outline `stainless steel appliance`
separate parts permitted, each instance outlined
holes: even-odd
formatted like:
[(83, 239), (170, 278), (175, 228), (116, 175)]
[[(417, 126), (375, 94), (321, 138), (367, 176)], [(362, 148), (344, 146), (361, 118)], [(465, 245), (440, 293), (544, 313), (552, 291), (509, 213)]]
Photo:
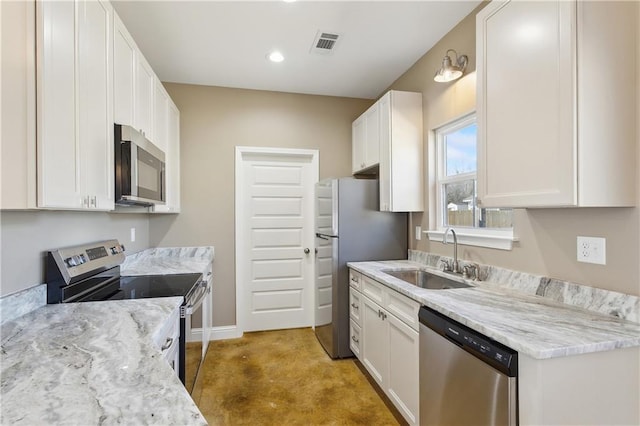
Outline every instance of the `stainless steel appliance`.
[(46, 271), (47, 293), (47, 304), (64, 303), (183, 296), (184, 301), (181, 307), (180, 318), (179, 361), (178, 375), (188, 391), (192, 391), (202, 358), (202, 345), (187, 344), (186, 338), (190, 331), (192, 314), (198, 310), (209, 291), (208, 279), (203, 279), (202, 274), (194, 273), (185, 274), (134, 276), (124, 277), (120, 275), (120, 264), (125, 260), (124, 247), (115, 239), (100, 242), (48, 251)]
[(356, 261), (394, 260), (407, 258), (407, 213), (379, 212), (378, 180), (341, 178), (324, 180), (316, 184), (315, 192), (316, 218), (315, 333), (327, 353), (333, 358), (341, 358), (354, 356), (349, 347), (349, 290), (347, 262)]
[(165, 154), (143, 135), (131, 126), (115, 124), (115, 148), (114, 152), (115, 164), (115, 203), (119, 205), (150, 206), (156, 204), (165, 204), (166, 198), (165, 165)]
[(517, 399), (518, 395), (518, 356), (517, 352), (427, 307), (422, 307), (419, 312), (420, 328), (420, 424), (437, 426), (454, 425), (518, 425)]

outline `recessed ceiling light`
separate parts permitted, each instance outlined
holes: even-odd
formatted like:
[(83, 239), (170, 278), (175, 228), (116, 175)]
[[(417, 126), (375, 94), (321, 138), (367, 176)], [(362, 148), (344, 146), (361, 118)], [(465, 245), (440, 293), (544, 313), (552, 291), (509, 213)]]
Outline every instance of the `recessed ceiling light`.
[(283, 0), (284, 2), (289, 3), (295, 2), (297, 0)]
[(267, 56), (270, 61), (278, 63), (283, 61), (284, 59), (284, 57), (281, 52), (277, 51), (274, 51), (270, 53)]

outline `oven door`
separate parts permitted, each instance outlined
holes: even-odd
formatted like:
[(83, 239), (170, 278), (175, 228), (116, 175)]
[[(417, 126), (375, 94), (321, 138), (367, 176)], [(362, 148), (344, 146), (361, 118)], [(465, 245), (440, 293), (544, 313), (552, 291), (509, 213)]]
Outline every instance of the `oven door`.
[(181, 378), (188, 392), (192, 393), (195, 385), (201, 363), (203, 359), (203, 348), (205, 344), (206, 334), (202, 328), (198, 330), (194, 327), (194, 323), (203, 323), (202, 318), (204, 313), (203, 304), (205, 298), (209, 293), (209, 281), (202, 278), (193, 294), (189, 296), (182, 309), (181, 328), (184, 327), (181, 331), (181, 346), (184, 352), (181, 357), (181, 361), (183, 374)]

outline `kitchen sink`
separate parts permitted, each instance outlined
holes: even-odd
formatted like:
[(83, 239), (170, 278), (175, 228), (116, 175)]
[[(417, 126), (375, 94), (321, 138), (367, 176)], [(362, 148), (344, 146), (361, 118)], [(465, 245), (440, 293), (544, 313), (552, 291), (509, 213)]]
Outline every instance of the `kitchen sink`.
[(429, 273), (425, 271), (417, 269), (413, 269), (411, 270), (383, 270), (382, 272), (416, 286), (427, 289), (434, 290), (444, 289), (467, 288), (471, 286), (467, 284)]

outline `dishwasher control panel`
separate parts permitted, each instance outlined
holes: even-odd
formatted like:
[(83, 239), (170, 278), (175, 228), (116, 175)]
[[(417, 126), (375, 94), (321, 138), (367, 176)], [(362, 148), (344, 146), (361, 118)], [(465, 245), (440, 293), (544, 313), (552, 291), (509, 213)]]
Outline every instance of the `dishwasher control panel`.
[(494, 343), (490, 343), (477, 335), (477, 333), (471, 333), (470, 332), (450, 323), (446, 325), (445, 334), (446, 335), (460, 344), (482, 354), (487, 357), (492, 359), (508, 368), (511, 364), (513, 355), (507, 351), (500, 348), (496, 347)]
[(419, 318), (421, 325), (426, 326), (455, 344), (474, 356), (492, 365), (510, 376), (515, 376), (517, 369), (517, 352), (500, 343), (495, 341), (488, 337), (430, 308), (423, 306), (419, 312)]

